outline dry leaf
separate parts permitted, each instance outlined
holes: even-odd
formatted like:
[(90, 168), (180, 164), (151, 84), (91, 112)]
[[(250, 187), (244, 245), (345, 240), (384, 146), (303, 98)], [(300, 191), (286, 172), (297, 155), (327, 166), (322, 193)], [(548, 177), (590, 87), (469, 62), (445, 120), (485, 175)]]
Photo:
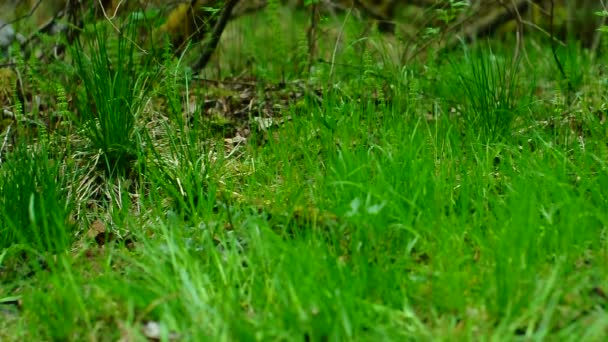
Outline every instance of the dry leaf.
[[(149, 321), (142, 327), (142, 332), (144, 336), (153, 341), (160, 341), (162, 336), (161, 333), (161, 327), (160, 323), (153, 321)], [(179, 339), (179, 335), (173, 332), (169, 332), (168, 338), (171, 342)]]

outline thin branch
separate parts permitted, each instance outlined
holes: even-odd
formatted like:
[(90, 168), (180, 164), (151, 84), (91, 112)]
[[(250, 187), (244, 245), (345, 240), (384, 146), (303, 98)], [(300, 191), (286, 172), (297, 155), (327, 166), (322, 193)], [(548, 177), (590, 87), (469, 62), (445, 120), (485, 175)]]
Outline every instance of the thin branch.
[(219, 43), (222, 34), (225, 28), (231, 17), (232, 11), (235, 6), (240, 0), (226, 0), (223, 8), (221, 11), (220, 16), (214, 27), (210, 37), (204, 44), (203, 49), (201, 55), (194, 65), (192, 70), (199, 71), (205, 68), (216, 49)]
[[(557, 54), (555, 43), (552, 38), (551, 43), (551, 48), (553, 56), (557, 66), (560, 73), (567, 82), (567, 95), (568, 103), (570, 103), (571, 94), (574, 92), (573, 86), (564, 69), (562, 64)], [(554, 36), (554, 0), (550, 0), (550, 35), (553, 39)]]
[(0, 149), (0, 164), (2, 164), (2, 153), (4, 150), (8, 140), (8, 136), (9, 137), (12, 125), (12, 124), (8, 126), (4, 139), (2, 146)]
[(308, 72), (310, 72), (314, 59), (315, 54), (316, 56), (316, 36), (318, 24), (319, 15), (318, 4), (314, 2), (310, 7), (310, 24), (307, 31), (308, 47), (308, 67), (307, 65)]
[[(593, 55), (597, 55), (597, 52), (599, 48), (602, 36), (605, 33), (598, 30), (595, 33), (591, 48), (591, 52), (592, 51), (596, 53)], [(606, 16), (602, 16), (601, 20), (599, 24), (599, 27), (605, 26), (608, 18)], [(600, 0), (600, 4), (602, 9), (606, 12), (608, 12), (605, 1), (604, 0)]]
[[(25, 50), (28, 44), (30, 44), (33, 40), (38, 38), (40, 34), (45, 33), (49, 33), (56, 23), (58, 19), (60, 19), (65, 16), (69, 8), (70, 2), (69, 0), (66, 4), (65, 8), (61, 10), (56, 13), (45, 23), (41, 26), (24, 41), (20, 43), (20, 47)], [(33, 13), (39, 5), (40, 1), (36, 5), (34, 9), (29, 13)]]
[[(120, 2), (115, 7), (111, 17), (109, 17), (103, 4), (102, 0), (98, 0), (99, 5), (101, 9), (103, 15), (107, 22), (111, 23), (110, 24), (113, 28), (118, 34), (122, 34), (122, 33), (121, 29), (114, 24), (113, 19), (115, 19), (117, 15), (118, 11), (123, 4), (124, 0), (120, 0)], [(146, 50), (134, 41), (130, 38), (132, 37), (125, 36), (125, 39), (143, 53), (147, 55), (148, 51)]]
[(42, 0), (38, 0), (32, 7), (28, 13), (13, 19), (13, 20), (8, 21), (1, 25), (0, 26), (0, 30), (7, 26), (17, 22), (21, 20), (32, 16), (35, 11), (36, 11), (42, 2)]

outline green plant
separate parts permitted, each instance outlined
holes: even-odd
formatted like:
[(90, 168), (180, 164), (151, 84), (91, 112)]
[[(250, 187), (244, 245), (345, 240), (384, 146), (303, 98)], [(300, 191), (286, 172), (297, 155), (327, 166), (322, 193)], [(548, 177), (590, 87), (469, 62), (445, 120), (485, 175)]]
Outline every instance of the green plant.
[[(183, 105), (180, 90), (181, 82), (187, 83), (187, 76), (183, 78), (172, 75), (167, 77), (166, 81), (162, 88), (167, 98), (167, 109), (169, 113), (170, 120), (159, 122), (154, 133), (164, 137), (164, 144), (153, 141), (150, 135), (146, 135), (149, 147), (149, 162), (150, 168), (146, 175), (148, 180), (156, 186), (154, 194), (159, 196), (158, 200), (169, 204), (170, 210), (174, 210), (181, 215), (193, 219), (198, 216), (207, 203), (214, 203), (216, 189), (212, 180), (217, 174), (223, 163), (221, 153), (215, 150), (211, 142), (212, 136), (206, 120), (200, 119), (203, 115), (198, 108), (190, 108), (190, 103)], [(214, 162), (211, 158), (212, 154), (220, 156)], [(184, 110), (188, 113), (184, 118)]]
[(199, 131), (184, 127), (174, 130), (176, 126), (167, 124), (165, 128), (167, 132), (168, 144), (165, 154), (154, 149), (151, 163), (154, 167), (149, 170), (148, 177), (152, 183), (156, 185), (159, 191), (157, 200), (168, 202), (171, 209), (188, 218), (196, 218), (200, 213), (201, 209), (205, 208), (204, 204), (213, 203), (216, 195), (216, 190), (210, 180), (215, 174), (221, 161), (211, 161), (210, 156), (211, 150), (206, 142), (201, 140)]
[(518, 73), (519, 59), (512, 60), (499, 57), (489, 49), (480, 48), (473, 52), (466, 51), (462, 64), (451, 62), (457, 77), (456, 83), (451, 87), (464, 103), (463, 116), (465, 129), (480, 137), (482, 141), (492, 141), (504, 139), (510, 132), (512, 122), (522, 111), (526, 94), (521, 91)]
[[(269, 55), (266, 43), (278, 35), (277, 28), (253, 22), (255, 14), (232, 27), (248, 35), (237, 43), (226, 38), (220, 61), (242, 59), (243, 45), (257, 65), (244, 66), (252, 75), (227, 81), (188, 75), (171, 56), (162, 61), (163, 79), (155, 83), (145, 111), (133, 110), (132, 137), (144, 137), (133, 148), (142, 168), (135, 178), (117, 172), (110, 177), (82, 165), (94, 165), (104, 152), (91, 157), (91, 143), (78, 138), (86, 121), (70, 124), (75, 111), (91, 110), (89, 121), (101, 120), (94, 95), (90, 103), (81, 102), (91, 92), (123, 96), (105, 83), (119, 84), (125, 75), (135, 80), (156, 73), (154, 65), (134, 63), (134, 69), (118, 66), (118, 41), (107, 34), (107, 60), (88, 76), (93, 79), (80, 96), (58, 76), (51, 84), (24, 82), (18, 104), (3, 111), (16, 129), (0, 131), (0, 225), (15, 244), (0, 251), (0, 341), (43, 340), (363, 340), (380, 341), (403, 340), (607, 340), (606, 298), (608, 241), (608, 133), (602, 66), (590, 59), (572, 59), (572, 68), (583, 60), (581, 98), (567, 105), (558, 90), (548, 44), (528, 45), (524, 57), (536, 63), (514, 63), (504, 41), (464, 56), (454, 50), (432, 53), (421, 66), (411, 62), (400, 69), (391, 64), (379, 36), (365, 37), (365, 54), (353, 47), (361, 42), (358, 23), (334, 23), (343, 33), (338, 54), (334, 39), (319, 40), (319, 56), (336, 56), (331, 65), (317, 62), (305, 83), (286, 72), (280, 88), (271, 85), (268, 79), (277, 80), (287, 57), (304, 62), (305, 49)], [(99, 46), (96, 32), (83, 31), (82, 64), (90, 63)], [(36, 115), (22, 115), (32, 107), (29, 84), (57, 102), (36, 107)], [(67, 253), (39, 253), (39, 241), (64, 246), (76, 239)], [(42, 259), (37, 266), (20, 262), (14, 252), (30, 249)], [(29, 141), (14, 139), (21, 129), (39, 134)], [(67, 126), (45, 125), (50, 110)], [(293, 16), (295, 30), (304, 30), (309, 18)], [(95, 77), (106, 65), (111, 69), (103, 83)], [(36, 68), (23, 78), (43, 80)], [(51, 234), (44, 230), (44, 223), (62, 230)], [(125, 109), (126, 105), (105, 105), (112, 109)], [(64, 223), (68, 212), (75, 225)], [(70, 201), (79, 206), (72, 215)]]
[(14, 244), (21, 244), (29, 248), (42, 252), (48, 251), (55, 252), (63, 250), (68, 247), (72, 239), (72, 226), (67, 222), (71, 204), (68, 199), (66, 190), (68, 181), (61, 169), (62, 156), (52, 156), (45, 145), (29, 147), (25, 144), (20, 144), (9, 156), (0, 169), (0, 223), (0, 249), (9, 247)]
[[(596, 12), (595, 14), (600, 17), (603, 18), (608, 18), (608, 10), (605, 10), (604, 8), (604, 10)], [(604, 24), (597, 29), (600, 31), (606, 33), (608, 33), (608, 25), (606, 25)]]
[(124, 32), (118, 33), (117, 42), (111, 41), (116, 38), (109, 35), (108, 28), (100, 24), (93, 24), (91, 37), (78, 39), (72, 51), (80, 80), (81, 79), (84, 89), (77, 101), (78, 114), (82, 132), (90, 142), (91, 149), (102, 153), (106, 170), (110, 172), (117, 171), (122, 173), (131, 169), (133, 163), (141, 153), (141, 144), (140, 131), (143, 127), (138, 127), (136, 119), (142, 109), (148, 89), (149, 80), (154, 69), (150, 58), (140, 53), (134, 42), (137, 33), (135, 24), (129, 23)]

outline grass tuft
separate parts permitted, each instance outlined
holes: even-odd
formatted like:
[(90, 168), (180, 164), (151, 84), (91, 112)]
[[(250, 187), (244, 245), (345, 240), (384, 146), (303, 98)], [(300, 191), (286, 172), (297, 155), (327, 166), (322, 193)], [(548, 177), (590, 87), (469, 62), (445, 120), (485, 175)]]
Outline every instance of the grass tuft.
[(49, 252), (54, 253), (62, 251), (69, 247), (74, 238), (68, 219), (72, 204), (67, 196), (66, 188), (68, 184), (68, 179), (61, 169), (62, 156), (52, 156), (44, 144), (37, 147), (30, 148), (22, 144), (11, 153), (0, 169), (0, 216), (2, 220), (0, 227), (0, 248), (8, 248), (17, 244), (39, 252)]
[(117, 42), (111, 41), (107, 26), (94, 26), (91, 39), (83, 41), (78, 39), (72, 51), (77, 69), (83, 88), (77, 101), (77, 105), (81, 130), (90, 143), (90, 148), (92, 152), (101, 151), (104, 165), (99, 165), (109, 172), (122, 174), (131, 170), (134, 163), (142, 153), (141, 132), (143, 128), (137, 125), (137, 116), (141, 113), (147, 94), (154, 67), (148, 63), (152, 60), (137, 50), (134, 41), (136, 34), (136, 25), (128, 24), (124, 32), (117, 37)]
[(458, 78), (454, 89), (460, 89), (456, 95), (464, 98), (463, 123), (468, 131), (479, 137), (481, 141), (494, 141), (506, 138), (510, 135), (513, 123), (516, 118), (524, 113), (528, 94), (518, 76), (520, 59), (513, 60), (499, 56), (487, 48), (479, 48), (471, 52), (467, 51), (461, 63), (452, 62), (454, 73)]

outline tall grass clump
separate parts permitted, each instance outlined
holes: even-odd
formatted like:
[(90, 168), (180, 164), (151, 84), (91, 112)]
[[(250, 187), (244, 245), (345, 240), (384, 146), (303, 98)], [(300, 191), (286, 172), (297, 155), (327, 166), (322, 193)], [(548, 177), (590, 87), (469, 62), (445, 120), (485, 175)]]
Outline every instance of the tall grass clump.
[(72, 52), (84, 92), (78, 100), (77, 106), (80, 116), (81, 130), (90, 143), (91, 149), (102, 153), (108, 171), (128, 171), (140, 153), (139, 129), (136, 124), (136, 118), (144, 103), (150, 72), (153, 68), (148, 62), (152, 60), (141, 53), (135, 45), (136, 26), (131, 23), (116, 38), (109, 35), (107, 29), (101, 24), (92, 25), (92, 36), (82, 38), (77, 41)]
[(458, 87), (457, 94), (462, 96), (464, 101), (463, 115), (465, 130), (472, 133), (483, 141), (494, 141), (504, 139), (509, 133), (514, 119), (521, 113), (525, 98), (518, 92), (518, 88), (521, 84), (518, 73), (519, 59), (504, 59), (494, 54), (489, 48), (485, 50), (480, 48), (472, 52), (467, 51), (461, 64), (452, 62), (457, 79), (456, 83)]
[(60, 251), (69, 245), (71, 236), (68, 218), (70, 211), (66, 193), (67, 183), (66, 179), (60, 171), (60, 161), (53, 158), (44, 146), (30, 147), (20, 143), (0, 167), (0, 249), (19, 244), (25, 248), (40, 251)]
[[(166, 143), (158, 147), (152, 147), (152, 141), (150, 141), (152, 156), (151, 166), (146, 175), (158, 191), (158, 201), (168, 204), (171, 210), (175, 210), (180, 215), (193, 219), (206, 208), (208, 203), (212, 207), (215, 200), (216, 188), (211, 179), (215, 178), (222, 164), (221, 152), (214, 151), (211, 144), (204, 138), (210, 136), (209, 131), (204, 129), (203, 123), (195, 117), (201, 116), (200, 112), (195, 111), (192, 122), (186, 121), (178, 115), (173, 115), (174, 120), (170, 123), (164, 123), (162, 129)], [(215, 155), (219, 160), (211, 161)], [(157, 192), (153, 191), (152, 197)]]
[(182, 66), (166, 63), (166, 74), (157, 90), (166, 100), (166, 119), (154, 120), (146, 134), (146, 139), (148, 157), (147, 170), (144, 176), (151, 185), (150, 198), (154, 207), (176, 212), (181, 216), (194, 219), (207, 209), (206, 203), (212, 206), (215, 202), (216, 185), (213, 179), (217, 179), (223, 164), (223, 153), (215, 147), (222, 144), (214, 141), (212, 137), (218, 137), (209, 118), (204, 118), (205, 114), (197, 104), (190, 102), (190, 98), (206, 96), (204, 90), (190, 89), (187, 72), (180, 76)]

